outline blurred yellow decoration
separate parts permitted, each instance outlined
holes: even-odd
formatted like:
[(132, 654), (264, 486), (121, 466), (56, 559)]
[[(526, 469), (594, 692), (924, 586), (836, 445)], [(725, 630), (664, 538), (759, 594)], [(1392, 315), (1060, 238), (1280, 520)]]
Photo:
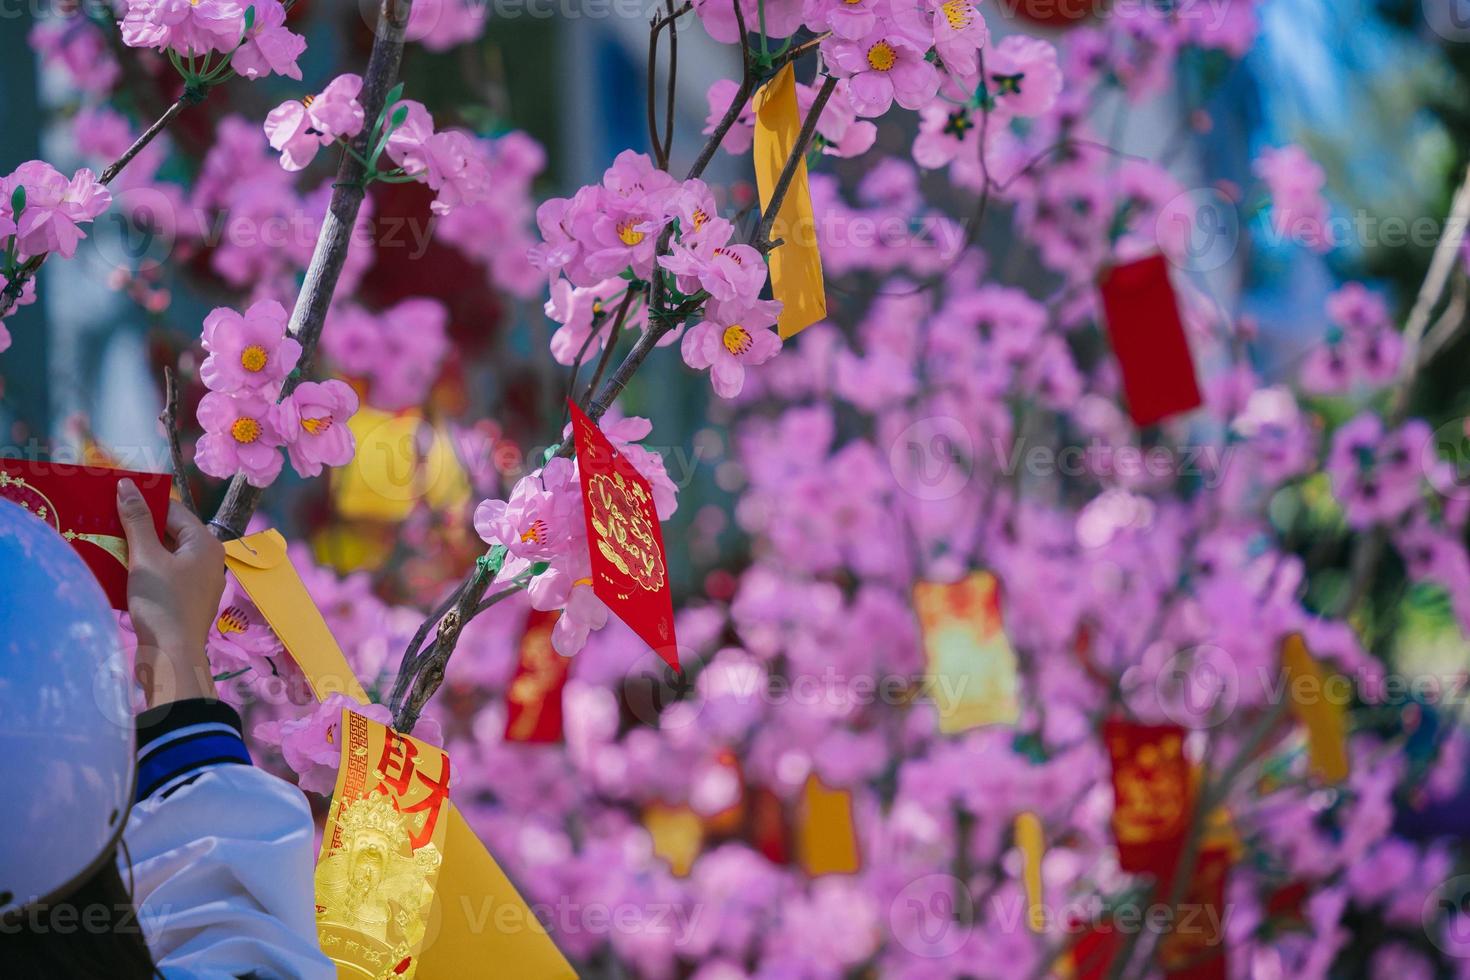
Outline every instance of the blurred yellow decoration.
[[(534, 980), (575, 980), (577, 975), (515, 887), (467, 824), (451, 800), (446, 802), (443, 857), (419, 964), (419, 980), (483, 976), (491, 964), (496, 975)], [(285, 540), (273, 529), (226, 544), (227, 562), (301, 668), (319, 701), (334, 691), (344, 691), (364, 705), (369, 701), (337, 644), (322, 621), (322, 632), (310, 646), (294, 645), (287, 638), (306, 624), (305, 635), (313, 635), (321, 614), (312, 605), (309, 612), (295, 605), (297, 616), (273, 614), (266, 606), (282, 607), (282, 603), (268, 591), (253, 591), (247, 579), (258, 584), (276, 569), (289, 570), (289, 576), (276, 572), (287, 593), (290, 578), (301, 584), (286, 556)]]
[(955, 583), (919, 582), (913, 592), (914, 607), (920, 623), (928, 665), (926, 688), (938, 711), (941, 731), (949, 735), (989, 724), (1014, 724), (1019, 716), (1017, 660), (1004, 631), (1000, 603), (1000, 585), (994, 573), (979, 570)]
[(674, 875), (678, 877), (687, 876), (700, 852), (703, 840), (703, 820), (687, 805), (673, 806), (661, 803), (651, 803), (643, 811), (643, 824), (652, 837), (654, 854), (667, 861)]
[(406, 518), (421, 500), (439, 511), (463, 505), (470, 500), (471, 490), (467, 475), (455, 452), (452, 440), (446, 430), (429, 425), (419, 412), (387, 413), (364, 406), (348, 422), (356, 441), (356, 453), (349, 465), (331, 470), (333, 498), (340, 516), (397, 523)]
[(342, 575), (357, 571), (376, 571), (384, 567), (393, 555), (398, 539), (398, 530), (395, 526), (374, 521), (332, 521), (312, 532), (310, 540), (313, 555), (318, 563), (330, 567)]
[[(773, 297), (784, 305), (778, 317), (778, 332), (784, 340), (826, 316), (825, 288), (805, 159), (799, 160), (771, 230), (771, 239), (783, 242), (769, 253), (769, 270)], [(797, 101), (793, 65), (789, 63), (754, 95), (755, 119), (753, 157), (758, 192), (763, 213), (767, 210), (787, 159), (798, 142), (802, 121)]]
[(1346, 705), (1335, 699), (1349, 688), (1347, 684), (1329, 684), (1330, 673), (1309, 653), (1302, 635), (1294, 632), (1284, 640), (1281, 649), (1281, 661), (1287, 691), (1295, 718), (1306, 728), (1309, 768), (1324, 783), (1333, 784), (1346, 780), (1350, 769), (1347, 751), (1347, 730)]
[(854, 819), (851, 793), (844, 789), (831, 789), (812, 773), (804, 786), (797, 814), (796, 843), (799, 863), (810, 878), (828, 874), (853, 874), (860, 869), (860, 856)]
[(1042, 861), (1044, 854), (1044, 832), (1039, 818), (1034, 812), (1026, 811), (1017, 815), (1014, 822), (1014, 834), (1016, 845), (1021, 852), (1023, 860), (1023, 871), (1022, 876), (1027, 902), (1027, 923), (1032, 932), (1039, 933), (1045, 929), (1045, 916), (1042, 873)]

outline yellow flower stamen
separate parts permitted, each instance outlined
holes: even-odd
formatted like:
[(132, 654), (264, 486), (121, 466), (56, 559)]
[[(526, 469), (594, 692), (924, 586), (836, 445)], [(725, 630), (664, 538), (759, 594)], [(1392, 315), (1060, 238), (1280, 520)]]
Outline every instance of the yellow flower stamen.
[(247, 417), (241, 417), (234, 422), (230, 429), (231, 434), (238, 443), (249, 444), (255, 442), (260, 436), (262, 432), (262, 427), (256, 419)]
[(740, 356), (750, 351), (752, 344), (752, 338), (750, 334), (743, 326), (738, 324), (727, 327), (723, 334), (722, 339), (723, 344), (729, 353), (735, 356)]
[(245, 633), (249, 624), (244, 612), (239, 607), (230, 606), (220, 612), (216, 622), (216, 628), (219, 633), (226, 635), (233, 633)]
[(893, 47), (885, 40), (880, 40), (868, 49), (867, 60), (873, 70), (886, 72), (891, 70), (896, 62), (896, 53)]
[(521, 535), (520, 539), (523, 543), (528, 542), (540, 545), (545, 543), (549, 535), (549, 528), (545, 520), (535, 519), (527, 530)]
[(241, 352), (240, 361), (242, 366), (248, 371), (255, 373), (262, 371), (267, 365), (269, 361), (268, 353), (262, 345), (250, 345)]
[(630, 219), (617, 224), (617, 233), (620, 240), (624, 245), (631, 246), (639, 244), (645, 237), (645, 233), (633, 227), (635, 222)]
[(317, 435), (329, 430), (332, 426), (334, 422), (334, 418), (330, 415), (313, 418), (302, 418), (301, 425), (304, 430), (310, 434)]
[(951, 29), (960, 30), (966, 27), (972, 22), (973, 8), (969, 0), (947, 0), (942, 4), (941, 9)]
[(696, 208), (692, 214), (692, 218), (695, 230), (697, 231), (702, 228), (705, 223), (709, 220), (709, 215), (701, 208)]

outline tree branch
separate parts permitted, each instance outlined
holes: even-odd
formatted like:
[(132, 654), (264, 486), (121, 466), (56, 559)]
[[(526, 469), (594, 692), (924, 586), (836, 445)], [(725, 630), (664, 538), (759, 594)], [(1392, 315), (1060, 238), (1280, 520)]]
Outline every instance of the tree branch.
[(584, 409), (607, 369), (612, 354), (617, 344), (635, 293), (631, 288), (625, 291), (624, 298), (617, 311), (611, 327), (609, 335), (593, 374), (579, 403)]
[[(371, 128), (367, 127), (353, 142), (354, 153), (343, 153), (322, 227), (290, 320), (290, 332), (303, 346), (299, 365), (283, 386), (281, 398), (288, 396), (300, 382), (309, 376), (325, 319), (351, 243), (353, 229), (365, 194), (364, 168), (356, 157), (366, 157)], [(381, 0), (375, 36), (364, 79), (361, 102), (366, 120), (378, 119), (388, 92), (396, 82), (403, 51), (405, 29), (413, 0)], [(216, 536), (227, 539), (241, 536), (261, 497), (261, 489), (250, 486), (242, 473), (233, 478), (222, 504), (210, 525)]]
[[(118, 159), (106, 167), (99, 178), (99, 184), (107, 185), (182, 112), (184, 108), (199, 101), (197, 97), (186, 93), (182, 95), (156, 120), (149, 127)], [(42, 253), (30, 258), (17, 269), (15, 274), (0, 293), (0, 320), (8, 315), (15, 307), (27, 282), (33, 278), (50, 253)]]
[[(463, 628), (476, 616), (526, 587), (524, 580), (512, 585), (481, 601), (495, 575), (478, 564), (468, 587), (461, 590), (454, 606), (439, 622), (435, 641), (424, 652), (423, 659), (412, 676), (410, 689), (406, 699), (394, 712), (394, 729), (405, 734), (411, 732), (428, 701), (442, 683), (449, 658), (455, 649)], [(407, 686), (401, 674), (394, 687)]]
[(164, 382), (165, 404), (158, 418), (164, 430), (169, 446), (172, 465), (172, 477), (174, 488), (182, 502), (193, 515), (199, 517), (199, 511), (188, 483), (180, 440), (178, 418), (179, 393), (176, 377), (172, 367), (164, 367)]

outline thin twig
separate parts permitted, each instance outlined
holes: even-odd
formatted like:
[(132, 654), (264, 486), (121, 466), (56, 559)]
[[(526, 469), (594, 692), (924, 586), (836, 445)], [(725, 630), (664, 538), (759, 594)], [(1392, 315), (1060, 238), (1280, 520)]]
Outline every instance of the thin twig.
[(172, 368), (164, 366), (164, 386), (165, 400), (164, 407), (158, 417), (167, 438), (172, 464), (172, 477), (174, 488), (181, 501), (195, 517), (199, 517), (199, 511), (188, 483), (180, 440), (178, 417), (179, 392), (176, 377)]
[[(462, 590), (453, 608), (439, 621), (436, 638), (424, 654), (423, 661), (413, 673), (407, 698), (394, 713), (394, 729), (406, 734), (411, 732), (427, 703), (442, 683), (449, 658), (455, 649), (462, 630), (473, 618), (499, 602), (524, 589), (527, 584), (523, 581), (509, 586), (487, 599), (482, 599), (494, 576), (490, 571), (478, 565), (469, 587)], [(405, 682), (401, 674), (398, 683)]]
[(436, 626), (458, 601), (467, 584), (462, 582), (430, 615), (418, 629), (404, 653), (394, 687), (390, 695), (389, 705), (391, 710), (397, 710), (401, 705), (409, 684), (422, 658), (429, 631)]
[(180, 96), (148, 129), (144, 131), (118, 159), (104, 169), (98, 181), (105, 185), (110, 184), (128, 164), (160, 134), (181, 113), (184, 108), (192, 103), (189, 96)]
[[(661, 155), (666, 164), (671, 158), (675, 121), (675, 104), (677, 69), (677, 44), (678, 32), (676, 28), (671, 27), (669, 31), (670, 45), (669, 63), (666, 84), (666, 91), (664, 140)], [(672, 24), (674, 19), (674, 0), (665, 0), (669, 11), (668, 23)]]
[(628, 288), (614, 318), (609, 335), (591, 379), (578, 403), (584, 410), (606, 371), (613, 352), (617, 344), (635, 293), (633, 289)]
[(742, 74), (740, 86), (721, 120), (711, 132), (705, 145), (686, 176), (687, 181), (701, 176), (731, 128), (737, 122), (754, 90), (755, 82), (751, 56), (745, 46), (746, 28), (742, 9), (739, 0), (731, 0), (741, 40)]
[(649, 143), (655, 164), (660, 170), (668, 170), (668, 160), (664, 153), (658, 131), (656, 98), (657, 84), (657, 58), (659, 34), (665, 21), (656, 17), (650, 23), (650, 33), (648, 49), (646, 89), (646, 108)]
[[(99, 178), (99, 183), (105, 186), (111, 183), (125, 167), (165, 129), (179, 114), (184, 108), (199, 101), (195, 95), (182, 95), (115, 161), (106, 167)], [(16, 305), (27, 282), (32, 279), (46, 260), (50, 253), (42, 253), (30, 258), (19, 267), (0, 293), (0, 318), (7, 316)]]
[(1419, 353), (1419, 364), (1421, 369), (1433, 360), (1456, 336), (1465, 324), (1467, 311), (1467, 298), (1466, 279), (1460, 278), (1456, 282), (1452, 298), (1435, 324), (1426, 334)]
[(1404, 333), (1404, 347), (1400, 377), (1392, 394), (1388, 422), (1395, 427), (1404, 420), (1420, 367), (1419, 350), (1433, 311), (1443, 294), (1451, 274), (1458, 264), (1467, 225), (1470, 220), (1470, 166), (1455, 193), (1440, 239), (1432, 256), (1429, 268), (1406, 322)]

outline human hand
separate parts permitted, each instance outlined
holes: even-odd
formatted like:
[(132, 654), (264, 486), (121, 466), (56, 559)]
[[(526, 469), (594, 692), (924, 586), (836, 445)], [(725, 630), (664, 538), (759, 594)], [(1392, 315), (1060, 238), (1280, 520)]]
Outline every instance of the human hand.
[(170, 500), (163, 542), (158, 541), (148, 506), (133, 482), (125, 479), (118, 484), (117, 504), (129, 549), (128, 607), (138, 644), (136, 668), (149, 708), (164, 702), (201, 697), (215, 699), (217, 694), (205, 652), (208, 632), (217, 613), (225, 579), (224, 548), (198, 519), (178, 501)]

